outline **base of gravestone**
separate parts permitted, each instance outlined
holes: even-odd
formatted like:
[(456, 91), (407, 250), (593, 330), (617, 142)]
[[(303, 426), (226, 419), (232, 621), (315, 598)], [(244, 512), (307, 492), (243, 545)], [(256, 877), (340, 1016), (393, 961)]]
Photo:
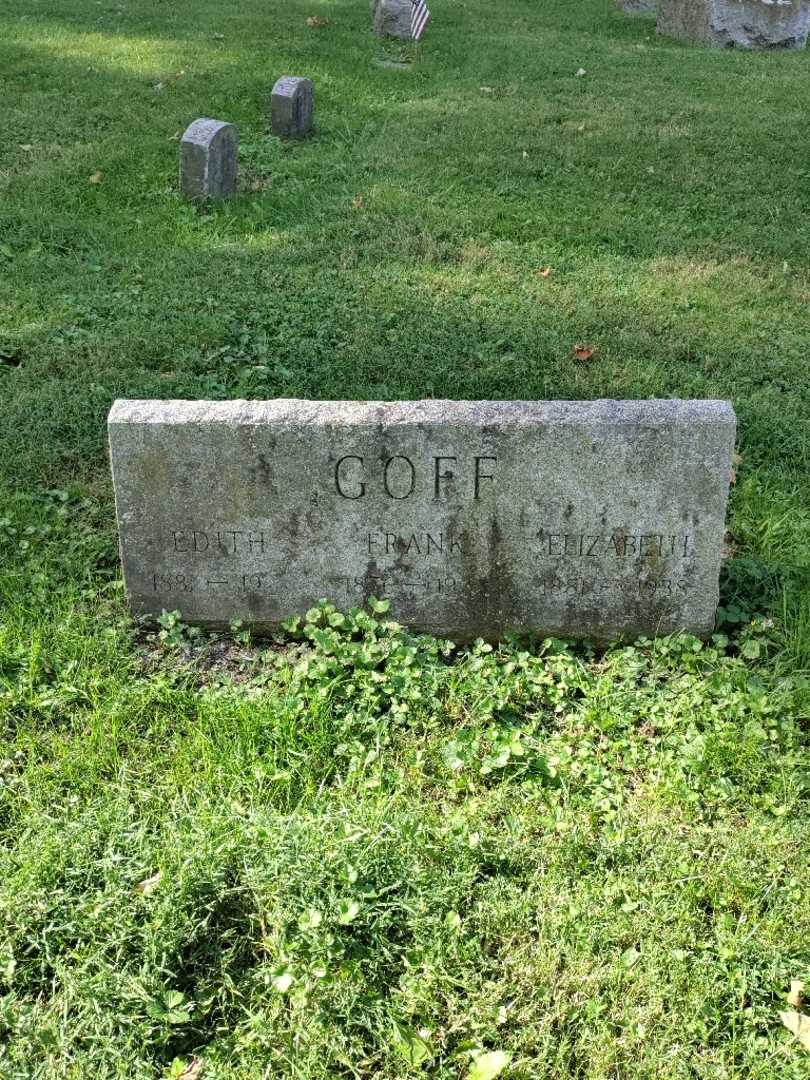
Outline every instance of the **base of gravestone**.
[(387, 57), (380, 57), (373, 61), (374, 66), (387, 70), (393, 70), (403, 72), (413, 72), (414, 68), (413, 62), (409, 59), (398, 59)]
[(657, 30), (659, 34), (688, 42), (721, 48), (768, 49), (801, 49), (805, 47), (810, 30), (810, 4), (805, 0), (659, 0)]

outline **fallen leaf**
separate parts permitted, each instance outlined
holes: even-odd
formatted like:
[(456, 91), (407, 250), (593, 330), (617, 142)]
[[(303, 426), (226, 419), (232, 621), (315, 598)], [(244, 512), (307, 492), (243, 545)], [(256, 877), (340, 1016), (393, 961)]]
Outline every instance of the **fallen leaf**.
[(34, 148), (32, 144), (20, 144), (19, 147), (20, 150), (26, 152), (31, 152)]
[(468, 1074), (468, 1080), (493, 1080), (502, 1073), (511, 1060), (511, 1055), (501, 1050), (481, 1054), (476, 1057)]
[(362, 196), (356, 196), (352, 201), (351, 205), (352, 209), (357, 210), (362, 208), (364, 204), (364, 200)]
[(491, 94), (495, 92), (495, 88), (490, 86), (482, 86), (479, 88), (481, 93)]
[(524, 150), (522, 153), (523, 160), (528, 160), (529, 156), (528, 152)]
[(223, 40), (225, 39), (225, 35), (221, 33), (217, 33), (213, 34), (213, 39), (216, 40)]
[(581, 133), (582, 132), (584, 132), (586, 128), (586, 124), (584, 122), (577, 126), (577, 131)]
[(203, 1063), (202, 1059), (198, 1057), (193, 1057), (189, 1063), (179, 1075), (178, 1080), (198, 1080), (202, 1071)]
[(270, 187), (272, 183), (272, 179), (268, 177), (256, 177), (251, 180), (249, 184), (249, 191), (254, 192), (264, 190)]
[(790, 986), (790, 990), (787, 997), (787, 1004), (797, 1010), (801, 1008), (804, 996), (805, 984), (799, 980), (791, 980)]
[(580, 67), (576, 72), (575, 75), (577, 77), (582, 77), (586, 75), (587, 73), (585, 69)]
[(145, 896), (150, 895), (157, 887), (161, 879), (161, 872), (159, 871), (150, 877), (141, 881), (134, 887), (134, 891)]
[(783, 1024), (799, 1041), (806, 1050), (810, 1051), (810, 1017), (796, 1011), (787, 1011), (778, 1013)]
[(573, 352), (574, 358), (579, 361), (588, 361), (594, 356), (595, 348), (585, 345), (575, 345)]
[(543, 278), (548, 278), (552, 272), (552, 268), (547, 266), (547, 267), (540, 268), (537, 272), (538, 275)]
[(308, 26), (312, 28), (324, 28), (330, 25), (331, 21), (330, 19), (319, 16), (309, 16), (306, 21)]
[(101, 171), (97, 171), (88, 178), (89, 183), (97, 185), (102, 183), (103, 179), (103, 174)]

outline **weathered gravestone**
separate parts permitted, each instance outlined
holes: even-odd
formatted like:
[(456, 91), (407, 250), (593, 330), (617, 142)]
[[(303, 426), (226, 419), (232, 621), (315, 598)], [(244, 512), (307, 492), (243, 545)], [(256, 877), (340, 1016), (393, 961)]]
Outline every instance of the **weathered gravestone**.
[(300, 138), (308, 136), (312, 129), (314, 106), (314, 84), (307, 78), (285, 76), (277, 80), (271, 92), (271, 130), (274, 135), (284, 138)]
[(372, 0), (371, 6), (374, 32), (380, 35), (393, 37), (405, 40), (412, 40), (411, 28), (412, 6), (411, 0)]
[(180, 191), (187, 198), (197, 200), (223, 198), (236, 193), (238, 169), (238, 131), (234, 125), (213, 119), (203, 118), (193, 122), (183, 134), (180, 147)]
[(519, 631), (603, 640), (686, 629), (704, 636), (713, 630), (735, 428), (733, 408), (723, 401), (569, 402), (323, 402), (281, 399), (267, 402), (117, 401), (109, 415), (109, 433), (124, 574), (133, 612), (152, 617), (176, 608), (187, 622), (217, 627), (237, 618), (263, 632), (325, 597), (346, 609), (371, 597), (390, 598), (394, 616), (407, 625), (461, 641)]
[(781, 48), (801, 49), (805, 46), (810, 28), (810, 0), (659, 0), (657, 28), (658, 33), (683, 40), (718, 47), (738, 47), (756, 49)]

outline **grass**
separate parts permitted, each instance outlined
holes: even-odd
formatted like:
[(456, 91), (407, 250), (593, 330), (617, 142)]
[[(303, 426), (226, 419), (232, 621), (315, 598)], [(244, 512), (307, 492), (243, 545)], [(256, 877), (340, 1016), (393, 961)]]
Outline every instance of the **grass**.
[[(777, 1020), (791, 979), (810, 981), (810, 445), (808, 410), (810, 148), (805, 137), (810, 55), (701, 51), (655, 38), (651, 19), (623, 17), (598, 0), (433, 1), (434, 22), (414, 62), (402, 71), (373, 63), (399, 51), (372, 40), (366, 3), (334, 2), (7, 0), (0, 6), (0, 880), (0, 1077), (267, 1077), (467, 1078), (481, 1052), (508, 1055), (502, 1077), (800, 1079), (809, 1057)], [(735, 556), (725, 569), (718, 637), (703, 645), (686, 637), (597, 652), (552, 642), (457, 650), (392, 629), (386, 612), (314, 612), (288, 643), (199, 638), (168, 616), (151, 640), (126, 617), (117, 564), (103, 422), (114, 396), (266, 397), (279, 395), (373, 398), (728, 396), (739, 413), (741, 462), (728, 522)], [(201, 114), (235, 121), (242, 137), (243, 194), (225, 204), (195, 210), (176, 197), (177, 134)], [(282, 145), (267, 134), (267, 92), (280, 73), (308, 74), (316, 82), (318, 134), (306, 144)], [(591, 362), (573, 360), (576, 343), (596, 348)]]

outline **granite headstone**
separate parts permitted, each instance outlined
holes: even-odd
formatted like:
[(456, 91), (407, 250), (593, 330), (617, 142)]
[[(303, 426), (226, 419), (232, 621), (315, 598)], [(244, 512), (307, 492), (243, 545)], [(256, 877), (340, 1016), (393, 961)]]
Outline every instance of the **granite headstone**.
[(752, 49), (804, 49), (810, 30), (810, 0), (659, 0), (657, 29), (658, 33), (690, 42), (718, 47), (736, 47)]
[(333, 402), (280, 399), (266, 402), (117, 401), (109, 415), (109, 435), (126, 591), (135, 614), (152, 617), (176, 608), (189, 623), (219, 628), (238, 618), (262, 633), (325, 597), (345, 609), (374, 596), (391, 599), (394, 618), (416, 629), (464, 641), (516, 631), (600, 640), (684, 630), (707, 636), (713, 629), (735, 430), (734, 411), (723, 401), (474, 402), (470, 401)]
[(311, 134), (314, 109), (314, 89), (312, 81), (303, 77), (285, 76), (277, 80), (271, 92), (271, 130), (274, 135), (284, 138), (302, 138)]
[(380, 35), (397, 38), (403, 40), (411, 40), (412, 35), (411, 30), (412, 4), (410, 0), (372, 0), (372, 17), (374, 32)]
[(238, 131), (233, 124), (209, 118), (203, 118), (195, 121), (188, 127), (181, 138), (180, 151), (180, 191), (186, 197), (193, 200), (217, 199), (231, 196), (236, 192), (238, 169)]

